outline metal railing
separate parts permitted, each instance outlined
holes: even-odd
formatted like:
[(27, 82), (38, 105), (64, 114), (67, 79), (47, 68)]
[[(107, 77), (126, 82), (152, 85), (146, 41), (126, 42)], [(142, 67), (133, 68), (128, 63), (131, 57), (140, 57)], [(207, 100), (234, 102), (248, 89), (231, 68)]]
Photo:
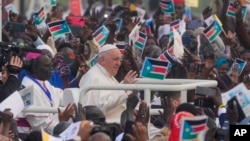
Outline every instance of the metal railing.
[[(152, 91), (182, 91), (181, 96), (181, 101), (184, 102), (186, 101), (186, 92), (187, 90), (191, 90), (196, 88), (196, 86), (210, 87), (214, 87), (217, 86), (217, 81), (211, 80), (203, 80), (183, 79), (172, 79), (158, 80), (152, 79), (138, 78), (136, 83), (134, 84), (123, 84), (103, 85), (90, 85), (80, 92), (84, 94), (90, 90), (143, 90), (144, 92), (144, 99), (151, 108), (150, 98), (151, 92)], [(31, 106), (27, 108), (22, 112), (42, 113), (56, 113), (58, 112), (57, 107), (39, 107)], [(153, 115), (158, 114), (159, 109), (151, 109), (150, 107), (150, 114)], [(80, 97), (79, 101), (83, 101), (84, 96), (79, 95), (81, 96)]]
[[(181, 101), (185, 103), (187, 95), (187, 90), (191, 90), (196, 88), (196, 86), (210, 87), (214, 87), (217, 86), (217, 81), (211, 80), (200, 80), (180, 79), (174, 79), (156, 80), (140, 78), (137, 82), (136, 84), (124, 84), (104, 85), (90, 85), (81, 91), (82, 95), (86, 93), (90, 90), (144, 90), (144, 99), (147, 103), (150, 108), (150, 115), (155, 115), (160, 113), (158, 111), (161, 109), (151, 109), (151, 101), (150, 97), (151, 95), (151, 91), (182, 91), (181, 96)], [(43, 113), (49, 113), (47, 112), (53, 113), (57, 113), (57, 108), (55, 107), (37, 107), (31, 106), (33, 107), (29, 107), (22, 112)], [(79, 102), (84, 100), (84, 96), (80, 96)], [(150, 132), (150, 128), (148, 128), (148, 132), (149, 134)], [(150, 122), (149, 124), (148, 122), (148, 127), (149, 127)]]

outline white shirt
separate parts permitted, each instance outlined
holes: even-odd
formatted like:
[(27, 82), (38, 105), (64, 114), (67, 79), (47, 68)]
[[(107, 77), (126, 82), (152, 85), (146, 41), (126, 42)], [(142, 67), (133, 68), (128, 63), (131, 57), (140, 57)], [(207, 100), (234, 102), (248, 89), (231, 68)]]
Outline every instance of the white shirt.
[[(57, 114), (55, 115), (51, 113), (24, 113), (24, 115), (27, 121), (30, 125), (32, 130), (41, 130), (41, 128), (45, 129), (46, 132), (52, 133), (54, 128), (59, 121), (58, 118)], [(25, 76), (23, 80), (22, 81), (22, 85), (27, 86), (25, 87), (32, 85), (34, 86), (33, 103), (33, 106), (46, 107), (51, 107), (51, 102), (48, 97), (45, 93), (39, 86), (39, 85), (34, 82), (33, 80), (26, 76)], [(42, 86), (46, 85), (45, 86), (49, 91), (51, 95), (53, 107), (59, 107), (60, 102), (61, 103), (63, 95), (63, 91), (61, 89), (54, 87), (47, 81), (40, 81), (36, 79), (41, 85)]]

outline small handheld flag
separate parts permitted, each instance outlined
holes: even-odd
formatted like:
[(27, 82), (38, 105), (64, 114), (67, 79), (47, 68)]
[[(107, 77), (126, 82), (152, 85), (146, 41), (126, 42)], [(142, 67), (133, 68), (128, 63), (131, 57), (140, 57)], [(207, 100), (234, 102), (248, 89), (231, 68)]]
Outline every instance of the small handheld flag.
[(93, 67), (96, 63), (98, 59), (98, 55), (95, 56), (90, 60), (88, 64), (90, 66), (88, 67)]
[(122, 27), (122, 23), (123, 23), (122, 19), (116, 19), (116, 26), (117, 26), (116, 30), (116, 34), (119, 33)]
[(163, 13), (166, 14), (175, 13), (175, 11), (174, 4), (172, 0), (171, 1), (167, 1), (161, 0), (160, 2), (160, 6)]
[(178, 20), (171, 22), (170, 25), (171, 30), (173, 31), (173, 29), (178, 30), (179, 30), (180, 24), (179, 25), (180, 21), (178, 18)]
[(175, 30), (179, 32), (181, 31), (179, 31), (180, 25), (180, 20), (178, 20), (180, 19), (176, 20), (170, 23), (170, 31), (169, 36), (172, 38), (174, 35), (173, 30)]
[(229, 3), (227, 10), (227, 11), (226, 15), (231, 17), (235, 17), (235, 12), (233, 7), (233, 3)]
[(165, 61), (169, 61), (167, 57), (167, 51), (165, 51), (161, 54), (160, 55), (158, 58), (160, 60)]
[(132, 45), (130, 44), (132, 40), (133, 44), (137, 39), (139, 36), (139, 30), (140, 26), (138, 25), (136, 25), (133, 29), (129, 35), (129, 45)]
[[(158, 58), (160, 60), (169, 62), (168, 69), (167, 67), (168, 71), (166, 72), (171, 72), (170, 71), (172, 67), (172, 63), (169, 61), (172, 60), (167, 58), (172, 56), (169, 54), (169, 49), (165, 51), (161, 54), (160, 55)], [(172, 46), (172, 48), (173, 48), (173, 47)], [(167, 73), (167, 74), (168, 74), (169, 73)]]
[(106, 39), (107, 40), (109, 35), (109, 31), (105, 25), (102, 26), (96, 30), (93, 34), (93, 37), (96, 42), (101, 46), (102, 46), (106, 43)]
[(118, 49), (120, 50), (121, 54), (124, 54), (126, 48), (128, 44), (124, 41), (117, 41), (115, 44)]
[(203, 32), (208, 40), (211, 42), (213, 42), (219, 35), (222, 31), (222, 28), (216, 19), (211, 25), (206, 28)]
[(147, 39), (147, 35), (144, 33), (140, 31), (139, 33), (139, 37), (137, 39), (134, 44), (135, 46), (136, 47), (142, 50), (144, 49)]
[(247, 7), (246, 6), (242, 6), (242, 17), (244, 20), (247, 14)]
[(149, 20), (146, 20), (145, 25), (145, 30), (147, 35), (152, 35), (154, 32), (154, 27), (153, 22), (150, 18)]
[(158, 59), (150, 58), (146, 57), (141, 71), (141, 77), (151, 78), (155, 79), (159, 79), (161, 80), (165, 79), (168, 69), (169, 62), (160, 60)]
[(45, 11), (43, 6), (39, 11), (33, 14), (34, 21), (36, 25), (39, 25), (45, 21)]
[(59, 36), (67, 33), (70, 33), (71, 31), (68, 24), (65, 20), (59, 20), (61, 21), (57, 21), (48, 23), (48, 27), (51, 34), (51, 35), (55, 37), (55, 36)]
[[(236, 16), (236, 14), (234, 10), (233, 3), (231, 3), (233, 2), (229, 3), (226, 14), (227, 16), (235, 18)], [(246, 6), (242, 6), (242, 18), (245, 19), (247, 12), (247, 7)]]
[(56, 0), (50, 0), (50, 5), (52, 6), (56, 6), (57, 2)]
[(4, 7), (7, 13), (8, 13), (8, 15), (11, 10), (12, 12), (17, 14), (18, 12), (14, 5), (11, 3), (9, 4)]
[(205, 116), (198, 116), (193, 118), (188, 117), (190, 118), (185, 117), (182, 119), (181, 130), (180, 140), (183, 141), (195, 141), (204, 140), (204, 137), (206, 130), (207, 117)]

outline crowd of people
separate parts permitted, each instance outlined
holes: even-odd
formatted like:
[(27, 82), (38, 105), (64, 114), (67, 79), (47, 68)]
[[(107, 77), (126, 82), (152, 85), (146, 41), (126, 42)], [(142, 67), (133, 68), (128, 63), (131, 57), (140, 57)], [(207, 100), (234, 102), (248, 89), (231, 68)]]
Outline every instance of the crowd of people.
[[(250, 90), (250, 33), (249, 4), (243, 5), (241, 0), (237, 0), (231, 4), (229, 0), (212, 0), (212, 4), (216, 5), (214, 10), (209, 5), (200, 13), (201, 17), (197, 17), (190, 14), (190, 8), (185, 6), (185, 0), (165, 0), (173, 2), (175, 13), (165, 14), (160, 0), (159, 7), (152, 13), (146, 12), (142, 18), (137, 10), (132, 10), (131, 5), (144, 9), (146, 4), (141, 0), (122, 0), (120, 5), (112, 5), (112, 0), (101, 0), (102, 6), (94, 7), (96, 1), (88, 0), (88, 6), (83, 15), (85, 24), (79, 28), (79, 34), (66, 34), (62, 36), (52, 36), (51, 31), (46, 27), (40, 27), (35, 24), (33, 17), (29, 18), (11, 11), (9, 13), (9, 21), (2, 27), (2, 40), (0, 61), (2, 68), (0, 103), (14, 92), (33, 85), (34, 91), (31, 106), (46, 107), (54, 107), (58, 108), (58, 113), (34, 113), (28, 112), (22, 113), (14, 119), (10, 108), (0, 112), (0, 140), (10, 140), (37, 141), (42, 140), (42, 131), (59, 138), (61, 133), (73, 123), (81, 122), (77, 136), (71, 140), (92, 141), (167, 141), (180, 141), (182, 117), (195, 117), (205, 115), (207, 119), (204, 141), (229, 140), (229, 129), (221, 128), (228, 124), (239, 124), (243, 119), (239, 118), (240, 114), (237, 105), (237, 99), (227, 105), (223, 102), (221, 94), (230, 90), (242, 82)], [(210, 96), (199, 95), (193, 90), (187, 90), (187, 99), (185, 103), (181, 103), (181, 93), (177, 91), (155, 91), (151, 93), (151, 107), (145, 102), (143, 92), (138, 90), (91, 90), (85, 93), (84, 89), (90, 85), (135, 84), (140, 75), (145, 58), (158, 58), (167, 51), (169, 53), (173, 45), (170, 31), (166, 33), (169, 24), (179, 19), (180, 33), (184, 50), (183, 56), (179, 58), (171, 53), (166, 57), (171, 65), (165, 78), (180, 79), (195, 79), (214, 80), (218, 82), (217, 87), (211, 88), (216, 92)], [(152, 20), (151, 32), (147, 34), (145, 46), (140, 56), (135, 50), (135, 46), (129, 36), (135, 27), (139, 25), (139, 31), (146, 34), (146, 24), (147, 20)], [(223, 31), (211, 42), (204, 34), (204, 30), (209, 26), (207, 22), (215, 13), (221, 23)], [(80, 88), (79, 103), (69, 103), (63, 110), (59, 107), (63, 107), (63, 93), (65, 88)], [(64, 10), (59, 0), (57, 5), (52, 7), (50, 12), (46, 14), (45, 24), (55, 21), (65, 20), (63, 16)], [(104, 45), (100, 46), (92, 34), (104, 24), (110, 32)], [(34, 48), (37, 52), (17, 52), (13, 49), (6, 51), (10, 44), (22, 48)], [(25, 25), (25, 32), (18, 32), (11, 23), (19, 23)], [(162, 108), (164, 112), (159, 112), (159, 115), (150, 115), (149, 108)], [(236, 17), (228, 16), (227, 11), (230, 4)], [(246, 63), (242, 68), (235, 64), (237, 59)], [(122, 19), (121, 29), (117, 31), (117, 18)], [(246, 16), (242, 15), (242, 7), (246, 8)], [(117, 46), (123, 42), (124, 52)], [(92, 60), (98, 55), (97, 61), (92, 66)], [(70, 26), (73, 21), (66, 20)]]

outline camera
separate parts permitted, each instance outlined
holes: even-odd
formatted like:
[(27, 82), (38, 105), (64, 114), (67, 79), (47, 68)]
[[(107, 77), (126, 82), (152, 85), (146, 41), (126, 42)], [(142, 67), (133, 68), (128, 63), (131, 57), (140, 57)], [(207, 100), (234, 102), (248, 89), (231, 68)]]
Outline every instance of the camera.
[[(10, 55), (14, 56), (18, 56), (22, 59), (23, 59), (27, 52), (41, 53), (41, 50), (35, 49), (36, 48), (23, 47), (19, 47), (15, 45), (7, 43), (1, 42), (0, 43), (0, 65), (2, 66), (6, 63), (7, 63), (10, 57)], [(25, 69), (30, 68), (31, 62), (26, 60), (23, 60), (23, 68)], [(0, 67), (0, 72), (2, 71), (2, 67)]]
[(102, 132), (108, 134), (106, 135), (110, 135), (110, 131), (111, 131), (110, 127), (107, 125), (95, 125), (91, 133), (91, 135), (96, 134), (94, 133)]
[(118, 136), (122, 131), (120, 125), (116, 123), (100, 123), (100, 122), (98, 123), (94, 122), (95, 124), (93, 129), (91, 133), (92, 136), (94, 134), (100, 132), (107, 134), (112, 140), (115, 140), (116, 136)]

